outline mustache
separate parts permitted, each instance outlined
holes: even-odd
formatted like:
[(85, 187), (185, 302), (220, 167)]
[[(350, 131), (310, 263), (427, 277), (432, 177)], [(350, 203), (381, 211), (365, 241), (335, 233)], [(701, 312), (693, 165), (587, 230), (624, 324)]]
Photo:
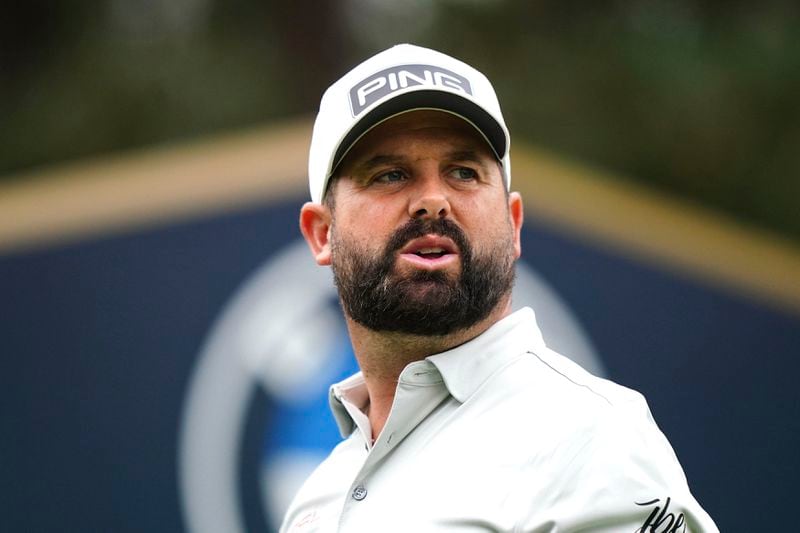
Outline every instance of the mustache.
[(384, 256), (389, 257), (401, 249), (411, 240), (417, 238), (432, 234), (451, 239), (457, 246), (462, 257), (462, 260), (466, 260), (470, 254), (470, 248), (468, 240), (462, 229), (454, 222), (448, 219), (411, 219), (406, 224), (395, 231), (388, 241), (384, 251)]

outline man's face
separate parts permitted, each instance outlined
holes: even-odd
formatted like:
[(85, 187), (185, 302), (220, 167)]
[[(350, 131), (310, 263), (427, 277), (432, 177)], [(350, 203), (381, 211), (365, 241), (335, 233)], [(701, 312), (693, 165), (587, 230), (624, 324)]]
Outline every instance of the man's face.
[(519, 255), (519, 228), (522, 206), (514, 206), (520, 211), (516, 221), (509, 206), (520, 199), (517, 195), (507, 195), (498, 163), (485, 140), (472, 126), (451, 114), (433, 111), (416, 111), (393, 118), (370, 131), (348, 154), (329, 193), (334, 195), (331, 228), (331, 258), (335, 279), (345, 311), (351, 318), (369, 329), (423, 335), (444, 335), (470, 327), (488, 316), (510, 293), (514, 276), (513, 263)]

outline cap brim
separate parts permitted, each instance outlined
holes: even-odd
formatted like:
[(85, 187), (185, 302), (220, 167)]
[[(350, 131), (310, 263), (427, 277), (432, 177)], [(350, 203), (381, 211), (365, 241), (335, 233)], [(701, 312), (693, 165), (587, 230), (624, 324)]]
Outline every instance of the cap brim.
[(434, 90), (418, 90), (398, 95), (369, 111), (351, 128), (339, 144), (336, 151), (328, 177), (334, 172), (354, 144), (374, 126), (391, 117), (409, 111), (420, 109), (436, 109), (451, 112), (472, 123), (487, 140), (500, 161), (504, 158), (507, 148), (507, 140), (505, 131), (495, 118), (480, 106), (468, 99), (450, 92)]

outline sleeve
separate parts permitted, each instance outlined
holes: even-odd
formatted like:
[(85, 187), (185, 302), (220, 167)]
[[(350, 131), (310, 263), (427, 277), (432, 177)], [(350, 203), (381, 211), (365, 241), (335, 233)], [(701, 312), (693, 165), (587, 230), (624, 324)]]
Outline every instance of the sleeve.
[(548, 491), (535, 495), (536, 501), (526, 501), (516, 531), (563, 533), (567, 532), (618, 533), (718, 533), (718, 528), (692, 495), (681, 467), (670, 444), (654, 422), (644, 399), (640, 395), (637, 401), (609, 409), (608, 413), (574, 434), (572, 442), (562, 447), (568, 452), (555, 456), (548, 469)]

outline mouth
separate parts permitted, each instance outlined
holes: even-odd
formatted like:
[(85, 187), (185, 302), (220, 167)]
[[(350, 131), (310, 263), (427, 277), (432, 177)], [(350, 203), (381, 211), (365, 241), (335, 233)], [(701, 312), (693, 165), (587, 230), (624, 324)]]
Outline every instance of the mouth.
[(427, 236), (411, 240), (399, 253), (399, 258), (404, 261), (410, 263), (416, 267), (428, 270), (433, 270), (443, 268), (457, 262), (459, 255), (457, 246), (448, 238), (435, 235), (425, 235)]
[(431, 248), (426, 248), (418, 250), (414, 252), (417, 256), (428, 259), (441, 257), (448, 253), (448, 252), (443, 249), (439, 247), (433, 247)]

